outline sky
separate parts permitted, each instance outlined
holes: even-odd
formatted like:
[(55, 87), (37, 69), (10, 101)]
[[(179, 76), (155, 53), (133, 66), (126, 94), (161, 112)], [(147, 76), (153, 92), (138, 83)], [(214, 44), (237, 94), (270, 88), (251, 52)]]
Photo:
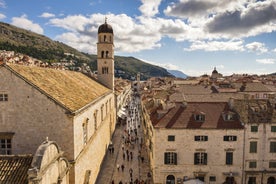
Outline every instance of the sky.
[(178, 70), (190, 76), (210, 75), (214, 68), (224, 75), (241, 74), (268, 74), (276, 72), (276, 0), (83, 0), (79, 1), (75, 0), (0, 0), (0, 21), (14, 25), (46, 36), (54, 40), (62, 42), (83, 52), (96, 55), (97, 32), (100, 25), (104, 23), (106, 17), (114, 32), (115, 55), (124, 56), (133, 56), (143, 61), (169, 69)]

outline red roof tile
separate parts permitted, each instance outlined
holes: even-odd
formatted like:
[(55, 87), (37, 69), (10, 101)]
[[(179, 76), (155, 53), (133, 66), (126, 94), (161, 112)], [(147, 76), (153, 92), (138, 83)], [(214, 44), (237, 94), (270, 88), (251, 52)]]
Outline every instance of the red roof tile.
[[(236, 116), (234, 120), (228, 121), (224, 121), (222, 114), (230, 111), (228, 103), (222, 102), (191, 102), (185, 106), (181, 103), (176, 103), (176, 106), (170, 110), (162, 118), (158, 120), (152, 117), (151, 120), (157, 120), (153, 124), (155, 128), (173, 128), (208, 129), (242, 129), (243, 127)], [(196, 121), (194, 117), (195, 112), (201, 112), (202, 115), (205, 115), (205, 121)], [(155, 113), (151, 115), (156, 115)]]

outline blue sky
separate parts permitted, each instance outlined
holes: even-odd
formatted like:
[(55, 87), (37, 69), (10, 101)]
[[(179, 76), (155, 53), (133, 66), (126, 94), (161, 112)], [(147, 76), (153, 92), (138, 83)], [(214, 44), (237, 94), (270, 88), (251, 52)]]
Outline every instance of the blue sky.
[(214, 67), (224, 75), (230, 75), (234, 73), (265, 74), (276, 72), (276, 0), (168, 0), (84, 0), (80, 1), (72, 0), (61, 1), (47, 0), (0, 0), (0, 21), (8, 23), (46, 36), (65, 43), (83, 52), (96, 54), (97, 30), (99, 25), (103, 24), (106, 16), (109, 24), (113, 27), (115, 38), (115, 55), (128, 56), (133, 56), (147, 62), (167, 68), (180, 70), (189, 75), (197, 76), (211, 73)]

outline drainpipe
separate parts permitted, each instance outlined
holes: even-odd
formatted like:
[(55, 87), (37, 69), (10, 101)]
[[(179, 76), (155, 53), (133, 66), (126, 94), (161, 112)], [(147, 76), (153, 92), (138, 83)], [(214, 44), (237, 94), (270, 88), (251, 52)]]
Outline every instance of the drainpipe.
[(244, 123), (241, 124), (244, 124), (243, 141), (243, 156), (241, 157), (243, 157), (242, 172), (242, 183), (245, 184), (246, 183), (245, 179), (247, 178), (244, 177), (245, 173), (244, 175), (245, 171), (245, 143), (246, 137), (245, 139), (246, 131), (246, 127)]

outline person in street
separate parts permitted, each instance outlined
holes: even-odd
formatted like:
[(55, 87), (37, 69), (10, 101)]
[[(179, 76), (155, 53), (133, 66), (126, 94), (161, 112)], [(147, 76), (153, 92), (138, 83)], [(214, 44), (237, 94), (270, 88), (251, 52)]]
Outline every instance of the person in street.
[(124, 172), (124, 168), (125, 168), (124, 164), (122, 164), (121, 167), (122, 172)]
[(117, 169), (119, 172), (120, 166), (120, 164), (117, 164)]

